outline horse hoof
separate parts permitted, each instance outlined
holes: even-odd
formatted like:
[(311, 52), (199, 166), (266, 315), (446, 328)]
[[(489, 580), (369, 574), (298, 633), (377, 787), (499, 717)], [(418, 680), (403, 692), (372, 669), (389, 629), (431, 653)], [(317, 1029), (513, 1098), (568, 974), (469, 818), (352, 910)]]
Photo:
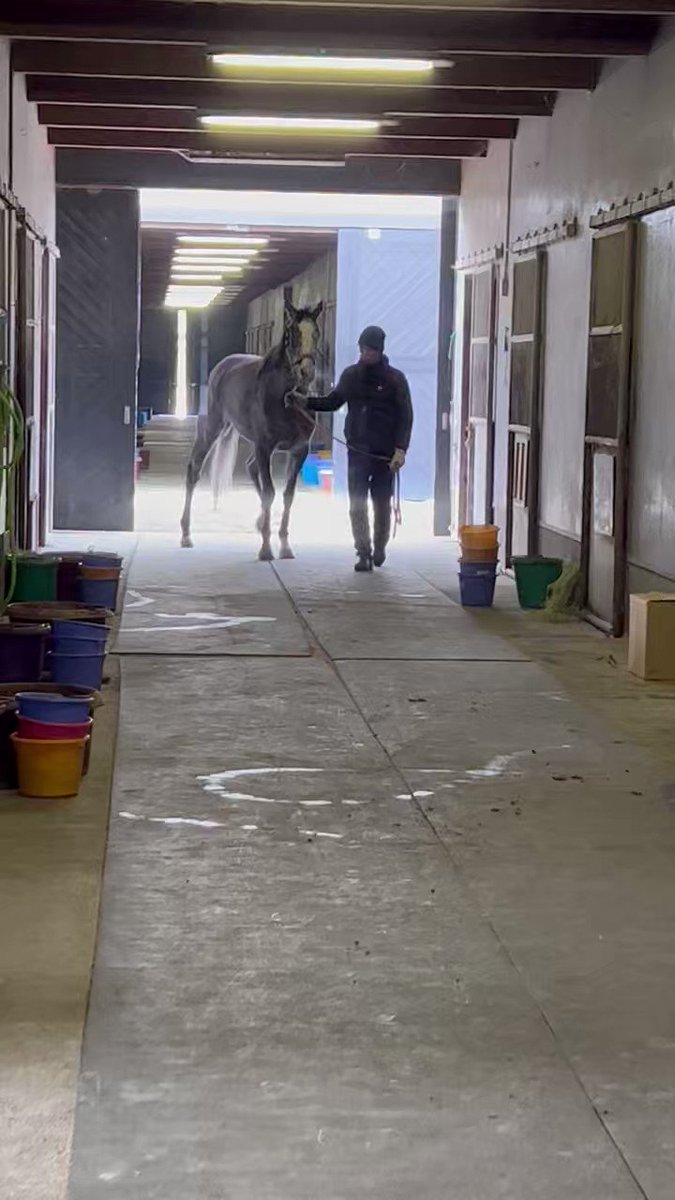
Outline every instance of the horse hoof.
[(279, 557), (282, 560), (291, 560), (295, 559), (294, 552), (290, 546), (286, 545), (281, 547)]
[(194, 544), (192, 538), (188, 535), (184, 535), (181, 539), (181, 548), (193, 548)]
[(262, 562), (270, 562), (274, 560), (274, 555), (272, 549), (268, 547), (262, 547), (259, 552), (258, 559)]

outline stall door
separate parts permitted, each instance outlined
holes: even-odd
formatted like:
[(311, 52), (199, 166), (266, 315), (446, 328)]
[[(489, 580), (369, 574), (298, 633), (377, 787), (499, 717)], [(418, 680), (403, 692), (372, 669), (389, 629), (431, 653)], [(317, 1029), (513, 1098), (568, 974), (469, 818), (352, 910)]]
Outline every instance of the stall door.
[(56, 253), (47, 245), (42, 252), (40, 377), (40, 405), (39, 503), (38, 536), (40, 545), (44, 545), (52, 526), (53, 518), (53, 477), (55, 410), (55, 354), (56, 332), (56, 272), (57, 262)]
[(493, 493), (494, 424), (493, 400), (494, 388), (494, 358), (496, 291), (496, 276), (493, 266), (488, 267), (465, 276), (465, 306), (463, 392), (464, 440), (463, 467), (461, 476), (462, 494), (462, 523), (480, 524), (492, 521)]
[(537, 541), (540, 446), (540, 391), (545, 253), (540, 251), (533, 255), (515, 260), (513, 271), (513, 309), (510, 362), (506, 560), (508, 564), (513, 556), (537, 553)]
[(587, 614), (594, 623), (618, 637), (623, 633), (625, 610), (627, 458), (632, 323), (633, 311), (635, 226), (631, 222), (596, 233), (593, 241), (588, 358), (583, 504), (582, 564), (586, 595)]
[(25, 447), (18, 474), (17, 539), (20, 546), (29, 549), (35, 548), (38, 542), (38, 508), (40, 473), (40, 356), (41, 350), (40, 327), (42, 247), (28, 227), (20, 221), (17, 230), (17, 273), (18, 301), (16, 395), (24, 416), (25, 426)]

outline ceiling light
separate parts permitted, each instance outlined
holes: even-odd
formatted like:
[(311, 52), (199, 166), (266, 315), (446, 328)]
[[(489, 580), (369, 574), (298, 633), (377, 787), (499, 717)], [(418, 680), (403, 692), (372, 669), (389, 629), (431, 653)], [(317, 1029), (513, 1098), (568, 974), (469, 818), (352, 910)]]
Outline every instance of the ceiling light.
[(207, 258), (211, 257), (219, 259), (230, 258), (249, 258), (256, 257), (260, 252), (257, 248), (252, 248), (222, 247), (224, 248), (199, 246), (191, 247), (177, 246), (175, 249), (175, 254), (183, 257), (200, 258)]
[(242, 273), (243, 268), (243, 264), (218, 264), (208, 265), (201, 263), (195, 264), (174, 262), (171, 269), (180, 273), (194, 274), (196, 272), (202, 274), (208, 274), (216, 278), (226, 274), (230, 275), (234, 274), (238, 275)]
[(425, 75), (434, 70), (434, 61), (424, 59), (360, 57), (320, 55), (218, 53), (210, 55), (210, 61), (215, 65), (227, 68), (284, 71), (355, 73), (359, 75), (387, 73), (392, 74)]
[(220, 289), (215, 287), (210, 288), (196, 287), (170, 287), (167, 291), (164, 302), (165, 306), (171, 308), (203, 308), (209, 305), (219, 293)]
[(372, 119), (360, 119), (321, 117), (259, 116), (233, 116), (225, 114), (200, 116), (200, 120), (203, 125), (216, 130), (278, 132), (377, 134), (380, 128), (380, 122)]
[(196, 247), (214, 248), (224, 246), (230, 247), (232, 250), (257, 246), (265, 246), (269, 245), (269, 239), (264, 237), (234, 236), (195, 236), (182, 234), (177, 237), (178, 243), (185, 244)]

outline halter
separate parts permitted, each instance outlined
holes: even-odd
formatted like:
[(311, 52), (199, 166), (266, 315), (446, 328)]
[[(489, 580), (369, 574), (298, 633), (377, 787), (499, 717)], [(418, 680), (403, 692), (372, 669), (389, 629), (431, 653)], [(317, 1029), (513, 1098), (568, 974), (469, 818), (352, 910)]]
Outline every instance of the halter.
[(291, 356), (290, 338), (289, 336), (290, 330), (284, 330), (283, 345), (284, 354), (288, 368), (296, 382), (296, 373), (299, 374), (302, 367), (303, 363), (307, 362), (311, 363), (313, 368), (316, 366), (315, 355), (306, 353), (294, 360)]

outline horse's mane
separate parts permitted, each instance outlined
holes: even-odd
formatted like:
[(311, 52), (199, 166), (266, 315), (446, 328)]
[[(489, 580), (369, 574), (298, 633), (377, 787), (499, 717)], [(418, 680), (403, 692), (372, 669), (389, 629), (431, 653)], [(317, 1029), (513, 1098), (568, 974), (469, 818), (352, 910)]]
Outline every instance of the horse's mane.
[[(262, 375), (267, 374), (277, 370), (284, 365), (284, 358), (287, 342), (287, 335), (284, 329), (281, 340), (270, 348), (260, 364), (258, 375)], [(295, 319), (295, 323), (299, 325), (304, 320), (311, 320), (316, 323), (312, 309), (306, 307), (301, 309), (296, 309)]]

